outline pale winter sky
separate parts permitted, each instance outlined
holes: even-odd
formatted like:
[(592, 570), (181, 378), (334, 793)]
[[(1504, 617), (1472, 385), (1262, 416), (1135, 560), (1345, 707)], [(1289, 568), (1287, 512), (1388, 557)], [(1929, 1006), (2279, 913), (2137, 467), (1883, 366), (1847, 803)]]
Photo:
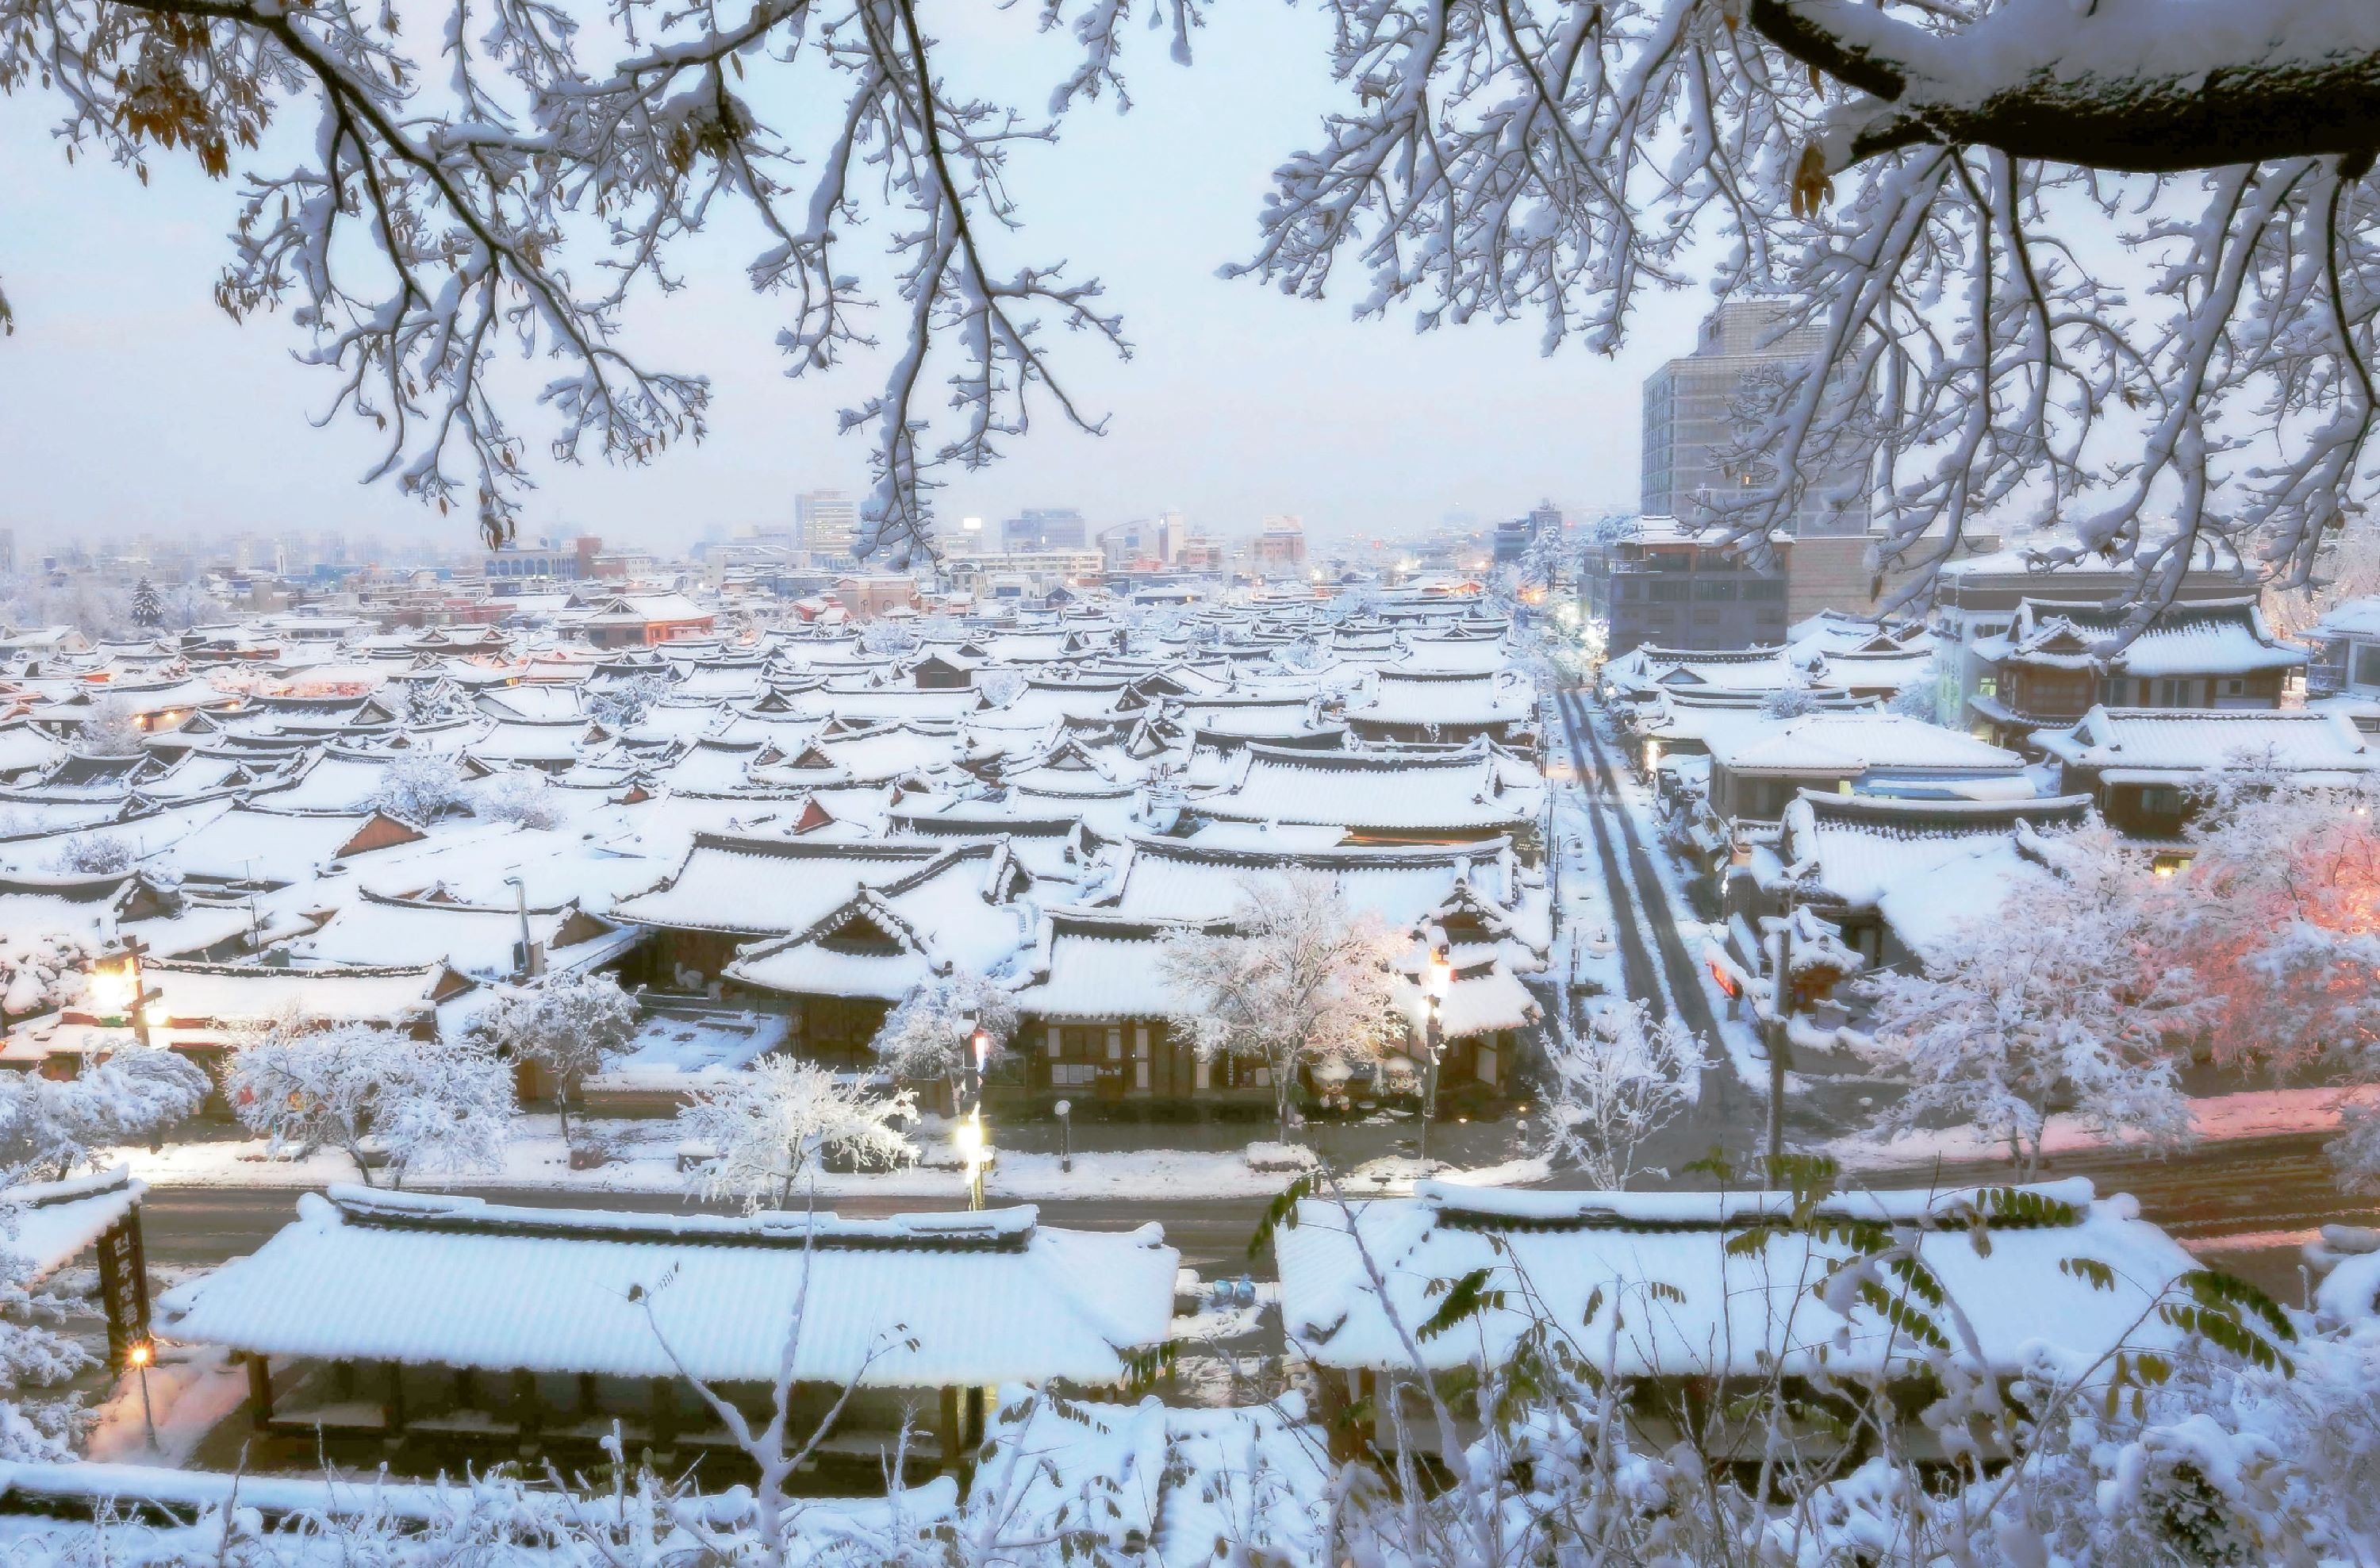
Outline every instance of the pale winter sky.
[[(1134, 111), (1081, 110), (1058, 148), (1031, 150), (1015, 180), (1030, 227), (1004, 243), (1010, 263), (1060, 258), (1107, 281), (1137, 352), (1125, 365), (1061, 334), (1085, 402), (1111, 412), (1110, 434), (1091, 440), (1044, 419), (1002, 465), (942, 492), (941, 515), (1000, 517), (1026, 505), (1076, 505), (1102, 523), (1172, 505), (1218, 532), (1251, 529), (1265, 513), (1296, 512), (1318, 536), (1409, 531), (1462, 509), (1493, 519), (1549, 495), (1575, 506), (1632, 508), (1636, 488), (1639, 380), (1654, 364), (1686, 348), (1707, 296), (1691, 291), (1660, 298), (1616, 361), (1569, 350), (1541, 358), (1535, 322), (1415, 334), (1409, 318), (1357, 323), (1348, 314), (1361, 280), (1346, 273), (1337, 299), (1310, 304), (1213, 273), (1249, 250), (1269, 171), (1285, 152), (1310, 143), (1330, 96), (1315, 10), (1219, 7), (1187, 72), (1167, 63), (1159, 39), (1138, 40)], [(0, 346), (0, 518), (27, 540), (142, 530), (320, 528), (467, 539), (469, 526), (358, 481), (375, 450), (352, 421), (309, 427), (331, 396), (326, 372), (293, 364), (285, 318), (233, 325), (211, 302), (235, 195), (171, 154), (158, 157), (145, 190), (128, 171), (66, 159), (47, 134), (55, 105), (24, 90), (0, 100), (0, 269), (19, 325)], [(638, 311), (629, 341), (669, 367), (708, 372), (716, 386), (711, 436), (643, 471), (543, 465), (523, 533), (583, 527), (611, 538), (661, 544), (699, 537), (707, 524), (782, 523), (798, 489), (866, 484), (862, 437), (836, 435), (834, 413), (872, 390), (865, 364), (820, 383), (787, 381), (773, 340), (782, 309), (743, 283), (752, 236), (732, 228), (683, 259), (692, 287)], [(1021, 103), (1041, 103), (1055, 56), (1029, 30), (1038, 6), (1014, 6), (953, 32), (992, 76), (1029, 75)], [(533, 438), (544, 429), (525, 401), (519, 421)]]

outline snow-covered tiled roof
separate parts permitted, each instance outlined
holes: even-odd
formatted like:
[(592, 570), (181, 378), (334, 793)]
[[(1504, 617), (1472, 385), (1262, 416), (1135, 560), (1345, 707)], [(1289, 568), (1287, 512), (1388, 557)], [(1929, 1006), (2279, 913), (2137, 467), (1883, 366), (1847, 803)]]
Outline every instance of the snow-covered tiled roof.
[(1738, 772), (1856, 774), (1872, 769), (1993, 772), (2019, 772), (2024, 764), (2021, 756), (1969, 735), (1899, 713), (1811, 713), (1767, 727), (1747, 724), (1717, 726), (1706, 734), (1706, 742), (1715, 763)]
[(1167, 1338), (1179, 1257), (1152, 1224), (1125, 1234), (1058, 1231), (1038, 1225), (1032, 1208), (860, 1221), (788, 1211), (744, 1219), (493, 1206), (477, 1199), (336, 1188), (300, 1198), (298, 1218), (258, 1250), (159, 1299), (159, 1331), (177, 1341), (260, 1353), (475, 1367), (768, 1383), (775, 1378), (797, 1304), (803, 1305), (794, 1372), (799, 1380), (912, 1390), (1066, 1379), (1092, 1384), (1121, 1380), (1133, 1353)]
[(2117, 768), (2196, 775), (2229, 767), (2270, 765), (2289, 772), (2356, 774), (2380, 770), (2380, 743), (2361, 732), (2344, 714), (2308, 711), (2216, 711), (2095, 707), (2070, 728), (2034, 731), (2033, 740), (2067, 765), (2102, 770)]
[[(1357, 1204), (1353, 1225), (1339, 1204), (1307, 1199), (1295, 1224), (1274, 1231), (1285, 1329), (1293, 1348), (1324, 1368), (1409, 1367), (1415, 1348), (1433, 1369), (1502, 1359), (1531, 1323), (1522, 1291), (1543, 1319), (1564, 1324), (1621, 1376), (1792, 1376), (1819, 1369), (1853, 1377), (1922, 1370), (1927, 1353), (1863, 1303), (1840, 1317), (1811, 1295), (1847, 1248), (1772, 1222), (1792, 1207), (1791, 1194), (1522, 1192), (1423, 1183), (1414, 1197)], [(1851, 1193), (1825, 1201), (1827, 1212), (1903, 1226), (1973, 1331), (1982, 1364), (1998, 1373), (2020, 1370), (2036, 1342), (2091, 1358), (2120, 1344), (2155, 1351), (2181, 1339), (2150, 1309), (2167, 1284), (2197, 1264), (2125, 1197), (2095, 1199), (2089, 1181), (2075, 1179), (2030, 1189), (2075, 1211), (2072, 1223), (1990, 1225), (1988, 1253), (1978, 1248), (1962, 1216), (1989, 1205), (1976, 1191)], [(1417, 1342), (1398, 1326), (1425, 1322), (1443, 1299), (1438, 1284), (1484, 1269), (1488, 1290), (1508, 1289), (1515, 1307), (1488, 1307), (1457, 1331)], [(2117, 1283), (2107, 1290), (2059, 1264), (2076, 1257), (2107, 1264)], [(1370, 1282), (1356, 1234), (1387, 1283), (1385, 1305)]]
[(1493, 754), (1480, 748), (1436, 754), (1321, 753), (1251, 745), (1230, 785), (1189, 803), (1200, 814), (1230, 820), (1324, 824), (1382, 832), (1487, 831), (1516, 828), (1535, 817), (1542, 792), (1507, 788)]
[(788, 933), (803, 929), (851, 897), (861, 886), (879, 885), (906, 877), (926, 862), (953, 852), (949, 841), (820, 841), (699, 833), (675, 872), (655, 886), (616, 902), (611, 911), (613, 918), (648, 926), (760, 934)]

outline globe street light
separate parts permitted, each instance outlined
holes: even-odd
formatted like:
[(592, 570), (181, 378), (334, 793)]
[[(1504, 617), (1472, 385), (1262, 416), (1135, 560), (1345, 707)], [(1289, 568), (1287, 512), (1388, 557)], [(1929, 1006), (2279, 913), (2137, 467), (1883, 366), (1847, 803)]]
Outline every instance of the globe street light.
[(1053, 1110), (1062, 1124), (1062, 1173), (1071, 1173), (1071, 1102), (1063, 1098), (1055, 1102)]

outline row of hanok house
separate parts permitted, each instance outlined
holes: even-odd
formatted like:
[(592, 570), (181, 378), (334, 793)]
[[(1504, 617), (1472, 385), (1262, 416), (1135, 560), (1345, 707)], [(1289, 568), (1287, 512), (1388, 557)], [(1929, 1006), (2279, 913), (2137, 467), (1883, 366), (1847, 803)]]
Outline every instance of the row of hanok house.
[[(392, 1458), (400, 1470), (516, 1455), (592, 1458), (614, 1440), (626, 1453), (715, 1479), (743, 1471), (746, 1457), (709, 1397), (764, 1419), (783, 1380), (797, 1441), (834, 1414), (813, 1454), (819, 1482), (902, 1479), (889, 1462), (962, 1472), (990, 1433), (1002, 1386), (1038, 1388), (1073, 1399), (1146, 1380), (1170, 1335), (1178, 1255), (1153, 1224), (1124, 1234), (1051, 1230), (1028, 1209), (860, 1220), (782, 1213), (738, 1219), (536, 1209), (343, 1187), (301, 1198), (299, 1217), (259, 1250), (161, 1297), (156, 1328), (166, 1340), (235, 1352), (249, 1367), (251, 1423), (302, 1461)], [(1814, 1423), (1796, 1440), (1820, 1441), (1849, 1403), (1881, 1395), (1912, 1457), (1939, 1456), (1915, 1414), (1939, 1395), (1933, 1355), (1921, 1337), (1865, 1296), (1824, 1306), (1817, 1292), (1869, 1228), (1911, 1247), (1940, 1285), (1970, 1368), (2006, 1389), (2043, 1354), (2085, 1367), (2120, 1350), (2174, 1355), (2188, 1332), (2153, 1309), (2196, 1263), (2124, 1197), (2100, 1199), (2084, 1179), (2019, 1189), (1842, 1193), (1802, 1209), (1791, 1193), (1556, 1193), (1421, 1184), (1412, 1199), (1306, 1200), (1273, 1235), (1288, 1347), (1319, 1392), (1321, 1428), (1347, 1456), (1396, 1440), (1396, 1403), (1437, 1379), (1470, 1425), (1475, 1367), (1509, 1365), (1533, 1332), (1565, 1336), (1581, 1361), (1619, 1380), (1636, 1439), (1665, 1447), (1686, 1435), (1728, 1463), (1726, 1407), (1777, 1381)], [(1483, 1280), (1484, 1308), (1444, 1333), (1416, 1333), (1466, 1275)], [(1428, 1420), (1405, 1421), (1426, 1445), (1437, 1437)]]
[(339, 1186), (300, 1197), (298, 1217), (259, 1249), (160, 1297), (156, 1330), (168, 1341), (233, 1352), (248, 1365), (249, 1418), (262, 1442), (286, 1439), (292, 1460), (392, 1461), (408, 1471), (522, 1455), (593, 1462), (615, 1438), (625, 1456), (711, 1478), (745, 1473), (747, 1461), (711, 1398), (765, 1423), (783, 1380), (796, 1444), (826, 1428), (811, 1454), (820, 1479), (881, 1480), (898, 1467), (958, 1470), (985, 1437), (1003, 1385), (1077, 1392), (1122, 1389), (1147, 1372), (1170, 1332), (1180, 1256), (1153, 1223), (1124, 1234), (1043, 1227), (1031, 1207), (861, 1220), (782, 1211), (740, 1218), (498, 1206), (478, 1199)]
[[(1526, 983), (1545, 969), (1553, 937), (1549, 891), (1535, 854), (1534, 816), (1542, 797), (1493, 749), (1476, 746), (1418, 756), (1245, 749), (1229, 785), (1198, 796), (1142, 791), (1131, 817), (1098, 831), (1036, 800), (1009, 812), (1002, 799), (915, 796), (896, 806), (892, 834), (702, 833), (669, 877), (611, 906), (609, 917), (647, 931), (628, 973), (663, 989), (706, 990), (784, 1013), (793, 1051), (844, 1069), (866, 1069), (870, 1042), (890, 1010), (919, 988), (956, 974), (983, 975), (1008, 988), (1022, 1021), (1008, 1077), (991, 1089), (1038, 1101), (1270, 1103), (1269, 1071), (1260, 1064), (1201, 1056), (1172, 1021), (1196, 1006), (1166, 984), (1161, 944), (1174, 930), (1220, 928), (1282, 875), (1328, 877), (1351, 908), (1415, 941), (1410, 969), (1417, 978), (1427, 942), (1446, 944), (1454, 968), (1440, 1007), (1444, 1081), (1496, 1095), (1508, 1088), (1540, 1007)], [(1413, 1076), (1413, 1062), (1395, 1055), (1380, 1069), (1384, 1083)], [(1337, 1079), (1306, 1087), (1326, 1096), (1342, 1087)]]

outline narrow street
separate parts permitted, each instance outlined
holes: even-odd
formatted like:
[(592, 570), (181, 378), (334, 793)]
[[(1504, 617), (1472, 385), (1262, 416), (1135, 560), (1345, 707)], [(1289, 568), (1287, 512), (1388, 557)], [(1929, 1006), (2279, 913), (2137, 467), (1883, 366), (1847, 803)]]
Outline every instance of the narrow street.
[(1645, 1003), (1658, 1019), (1676, 1015), (1705, 1045), (1705, 1065), (1698, 1099), (1689, 1112), (1663, 1129), (1647, 1152), (1649, 1163), (1673, 1168), (1719, 1149), (1739, 1159), (1755, 1151), (1762, 1125), (1762, 1107), (1753, 1102), (1731, 1069), (1704, 987), (1699, 964), (1682, 938), (1668, 891), (1620, 797), (1620, 783), (1582, 692), (1572, 688), (1559, 694), (1577, 787), (1586, 800), (1631, 998)]

